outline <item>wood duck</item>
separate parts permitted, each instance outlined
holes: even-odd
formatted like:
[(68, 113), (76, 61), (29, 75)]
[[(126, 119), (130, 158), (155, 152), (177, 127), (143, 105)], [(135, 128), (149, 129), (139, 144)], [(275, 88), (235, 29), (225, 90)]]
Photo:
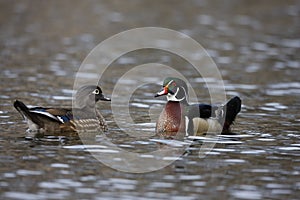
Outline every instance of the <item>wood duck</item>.
[(27, 122), (29, 127), (29, 131), (46, 132), (67, 132), (72, 131), (72, 132), (80, 130), (100, 127), (103, 131), (107, 131), (107, 124), (104, 118), (101, 114), (95, 107), (95, 103), (100, 100), (105, 101), (110, 101), (110, 98), (105, 97), (102, 93), (102, 89), (98, 86), (88, 85), (80, 88), (77, 92), (75, 96), (75, 107), (73, 110), (70, 108), (62, 108), (40, 107), (33, 107), (29, 108), (22, 102), (18, 100), (14, 101), (14, 106)]
[(233, 123), (237, 115), (241, 109), (241, 99), (237, 96), (231, 99), (223, 105), (195, 104), (190, 105), (187, 100), (188, 94), (188, 88), (185, 82), (178, 78), (173, 77), (169, 77), (164, 80), (163, 85), (163, 90), (157, 93), (155, 97), (166, 95), (168, 101), (160, 115), (156, 124), (156, 131), (158, 134), (175, 135), (179, 132), (183, 132), (187, 135), (203, 135), (209, 131), (213, 132), (226, 133), (230, 133), (230, 127)]

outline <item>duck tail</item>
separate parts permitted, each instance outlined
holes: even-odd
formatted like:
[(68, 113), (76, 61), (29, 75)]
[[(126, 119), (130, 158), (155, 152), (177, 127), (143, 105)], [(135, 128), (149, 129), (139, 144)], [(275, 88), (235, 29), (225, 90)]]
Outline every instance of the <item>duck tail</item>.
[(28, 117), (29, 113), (29, 108), (22, 102), (18, 100), (15, 100), (14, 104), (13, 104), (16, 109), (24, 118), (27, 117)]
[(242, 102), (240, 98), (236, 96), (235, 97), (229, 100), (224, 107), (225, 107), (226, 112), (224, 126), (223, 128), (223, 132), (229, 132), (230, 130), (230, 125), (232, 125), (237, 115), (241, 110), (241, 104)]
[(22, 115), (24, 119), (28, 119), (33, 122), (37, 124), (41, 123), (40, 122), (40, 121), (36, 116), (31, 113), (29, 109), (22, 101), (16, 100), (15, 99), (14, 106), (18, 112)]

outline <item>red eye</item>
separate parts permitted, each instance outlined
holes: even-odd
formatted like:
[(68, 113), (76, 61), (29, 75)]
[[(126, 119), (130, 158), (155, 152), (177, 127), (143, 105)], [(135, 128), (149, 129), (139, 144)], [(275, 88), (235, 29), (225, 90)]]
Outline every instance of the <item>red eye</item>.
[(174, 86), (176, 86), (176, 83), (174, 82), (171, 84)]

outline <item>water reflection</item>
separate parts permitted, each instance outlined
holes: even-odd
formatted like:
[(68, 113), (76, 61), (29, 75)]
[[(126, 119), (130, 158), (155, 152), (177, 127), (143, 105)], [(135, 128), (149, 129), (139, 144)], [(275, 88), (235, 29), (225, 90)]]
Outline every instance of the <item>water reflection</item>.
[[(141, 1), (131, 4), (127, 2), (103, 2), (99, 3), (85, 2), (35, 2), (35, 6), (22, 2), (1, 2), (0, 22), (1, 26), (1, 47), (0, 123), (1, 127), (0, 144), (0, 199), (131, 199), (139, 198), (150, 199), (217, 199), (221, 197), (229, 199), (299, 199), (298, 191), (300, 187), (299, 176), (299, 98), (300, 91), (299, 78), (299, 3), (292, 2), (265, 2), (255, 3), (233, 1), (222, 4), (209, 1), (191, 1), (189, 5), (184, 1), (173, 4), (167, 1), (156, 4), (152, 2)], [(234, 127), (235, 135), (217, 136), (213, 138), (193, 137), (180, 141), (143, 137), (135, 138), (128, 135), (115, 124), (109, 105), (100, 108), (108, 119), (110, 131), (106, 136), (120, 148), (130, 152), (143, 152), (140, 157), (148, 159), (176, 160), (171, 156), (158, 158), (148, 153), (166, 144), (175, 148), (186, 147), (184, 154), (172, 164), (158, 171), (144, 174), (134, 174), (115, 171), (99, 162), (88, 152), (92, 151), (110, 155), (120, 162), (125, 159), (118, 152), (105, 145), (84, 145), (77, 136), (57, 136), (53, 135), (37, 138), (25, 132), (26, 126), (11, 105), (15, 99), (23, 99), (31, 105), (56, 106), (70, 106), (74, 77), (84, 57), (100, 42), (114, 34), (127, 29), (141, 26), (160, 26), (182, 31), (200, 42), (207, 50), (219, 67), (225, 83), (227, 96), (238, 95), (242, 97), (244, 105)], [(209, 102), (209, 95), (206, 90), (206, 82), (213, 83), (215, 79), (204, 79), (195, 75), (186, 62), (162, 52), (154, 53), (148, 51), (141, 54), (131, 54), (120, 58), (114, 63), (116, 74), (106, 73), (102, 85), (112, 92), (117, 77), (129, 66), (156, 61), (160, 63), (176, 67), (188, 78), (202, 102)], [(166, 101), (152, 99), (154, 86), (136, 92), (130, 103), (132, 117), (136, 123), (131, 127), (144, 133), (153, 133), (155, 125), (154, 115)], [(218, 144), (203, 158), (199, 159), (199, 153), (202, 143), (211, 141)], [(96, 75), (92, 72), (85, 74), (76, 74), (80, 77), (95, 79)], [(129, 87), (136, 80), (127, 80), (122, 83)], [(194, 59), (200, 56), (195, 52), (189, 52)], [(174, 45), (163, 41), (157, 41), (166, 46)], [(96, 141), (102, 141), (102, 137), (97, 134)], [(153, 82), (161, 83), (160, 79), (152, 79)]]
[(293, 95), (295, 95), (300, 94), (300, 86), (299, 82), (289, 82), (285, 83), (278, 83), (269, 85), (269, 89), (266, 91), (267, 95), (276, 96)]

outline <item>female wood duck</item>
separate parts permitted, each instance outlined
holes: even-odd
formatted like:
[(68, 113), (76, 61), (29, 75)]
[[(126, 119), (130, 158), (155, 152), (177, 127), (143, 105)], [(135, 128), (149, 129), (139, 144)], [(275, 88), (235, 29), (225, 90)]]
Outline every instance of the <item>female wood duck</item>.
[(169, 77), (164, 80), (163, 85), (163, 90), (157, 93), (155, 97), (166, 95), (168, 101), (165, 107), (161, 113), (157, 122), (156, 127), (156, 132), (160, 134), (164, 134), (169, 136), (175, 135), (179, 132), (184, 132), (188, 135), (202, 135), (210, 131), (215, 132), (230, 133), (230, 127), (233, 123), (237, 115), (241, 109), (241, 101), (239, 97), (235, 97), (231, 99), (223, 106), (212, 105), (204, 104), (197, 104), (189, 105), (187, 101), (188, 91), (186, 83), (182, 79), (171, 77)]
[(29, 108), (22, 102), (17, 100), (14, 102), (14, 106), (24, 118), (27, 121), (30, 131), (45, 132), (67, 132), (72, 131), (72, 132), (84, 129), (96, 128), (100, 126), (103, 131), (107, 131), (107, 124), (104, 118), (99, 111), (95, 109), (95, 103), (100, 100), (105, 101), (110, 101), (110, 98), (105, 97), (102, 93), (101, 87), (97, 86), (88, 85), (82, 87), (77, 91), (75, 101), (75, 109), (67, 108), (59, 108), (33, 107)]

